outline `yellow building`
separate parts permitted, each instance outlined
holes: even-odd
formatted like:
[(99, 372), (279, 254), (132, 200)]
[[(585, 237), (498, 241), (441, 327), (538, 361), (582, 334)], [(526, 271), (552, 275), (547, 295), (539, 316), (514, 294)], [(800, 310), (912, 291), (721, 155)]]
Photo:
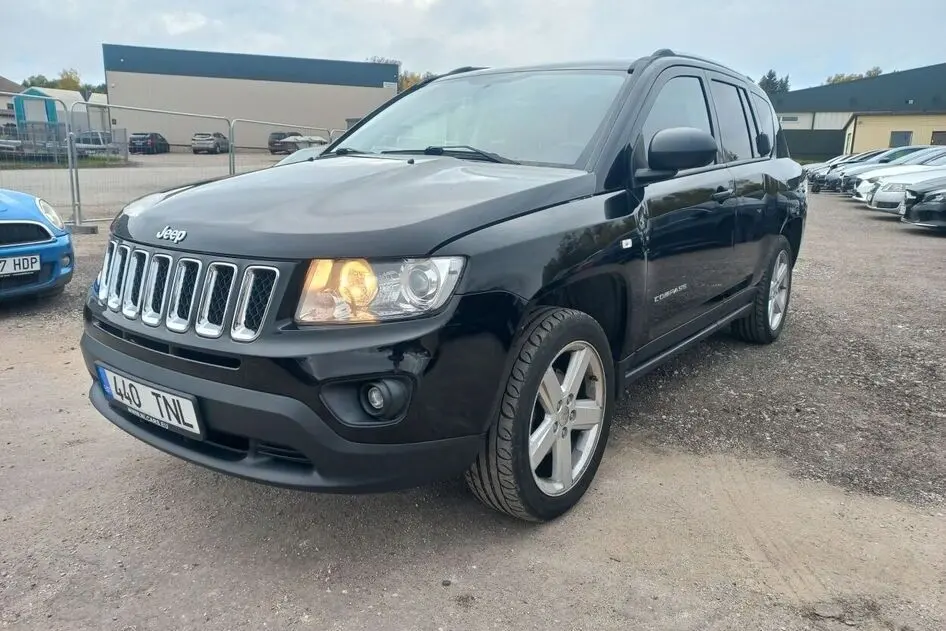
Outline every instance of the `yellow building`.
[(852, 115), (845, 128), (845, 153), (857, 153), (879, 148), (926, 144), (946, 145), (946, 113), (939, 114), (879, 113), (858, 113)]

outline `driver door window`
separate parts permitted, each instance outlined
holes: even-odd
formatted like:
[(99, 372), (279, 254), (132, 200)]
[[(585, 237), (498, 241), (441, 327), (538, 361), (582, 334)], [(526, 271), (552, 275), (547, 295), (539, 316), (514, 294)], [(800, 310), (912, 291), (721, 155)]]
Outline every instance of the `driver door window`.
[(712, 129), (707, 102), (701, 79), (693, 76), (678, 76), (669, 80), (661, 89), (642, 127), (643, 147), (645, 154), (654, 135), (662, 129), (677, 127), (693, 127), (712, 134)]

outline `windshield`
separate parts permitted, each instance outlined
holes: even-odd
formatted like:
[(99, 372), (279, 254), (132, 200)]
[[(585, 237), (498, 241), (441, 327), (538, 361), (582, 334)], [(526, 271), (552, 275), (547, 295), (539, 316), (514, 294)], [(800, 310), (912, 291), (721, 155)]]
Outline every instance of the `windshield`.
[(920, 163), (928, 159), (938, 156), (942, 150), (938, 150), (934, 148), (925, 148), (899, 157), (889, 162), (888, 165), (915, 164)]
[(335, 150), (346, 148), (355, 151), (373, 153), (403, 150), (417, 150), (420, 154), (425, 148), (464, 145), (522, 163), (575, 167), (582, 158), (626, 80), (626, 72), (552, 70), (488, 74), (473, 76), (458, 76), (434, 82), (391, 104), (350, 134)]
[(936, 158), (923, 162), (923, 165), (930, 166), (946, 166), (946, 153)]

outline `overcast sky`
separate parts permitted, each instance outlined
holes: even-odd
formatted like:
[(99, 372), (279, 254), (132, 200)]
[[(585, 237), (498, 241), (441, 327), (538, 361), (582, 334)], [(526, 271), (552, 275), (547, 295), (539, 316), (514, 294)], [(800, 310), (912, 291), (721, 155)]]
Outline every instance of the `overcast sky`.
[(32, 74), (56, 75), (63, 67), (76, 67), (84, 82), (103, 82), (101, 43), (357, 60), (376, 55), (400, 59), (406, 69), (438, 72), (464, 65), (494, 66), (556, 60), (610, 57), (633, 58), (665, 46), (712, 57), (756, 79), (769, 68), (791, 76), (792, 88), (813, 87), (835, 72), (861, 72), (875, 65), (887, 71), (945, 62), (940, 31), (946, 23), (946, 0), (793, 0), (287, 0), (0, 0), (3, 48), (0, 58), (0, 75), (18, 82)]

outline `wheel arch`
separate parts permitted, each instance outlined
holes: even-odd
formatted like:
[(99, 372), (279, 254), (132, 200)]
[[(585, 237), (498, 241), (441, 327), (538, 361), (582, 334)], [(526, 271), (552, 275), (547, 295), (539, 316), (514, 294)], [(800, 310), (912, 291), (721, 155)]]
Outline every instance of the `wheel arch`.
[(614, 269), (603, 269), (584, 274), (579, 274), (562, 283), (544, 287), (537, 292), (527, 304), (523, 317), (523, 322), (532, 310), (543, 307), (557, 307), (577, 310), (587, 314), (595, 320), (603, 330), (609, 342), (612, 359), (616, 362), (622, 358), (627, 334), (630, 315), (628, 305), (629, 288), (625, 277)]
[(796, 263), (801, 245), (804, 227), (804, 220), (800, 217), (795, 217), (787, 221), (780, 232), (781, 235), (786, 237), (792, 250), (792, 266)]

